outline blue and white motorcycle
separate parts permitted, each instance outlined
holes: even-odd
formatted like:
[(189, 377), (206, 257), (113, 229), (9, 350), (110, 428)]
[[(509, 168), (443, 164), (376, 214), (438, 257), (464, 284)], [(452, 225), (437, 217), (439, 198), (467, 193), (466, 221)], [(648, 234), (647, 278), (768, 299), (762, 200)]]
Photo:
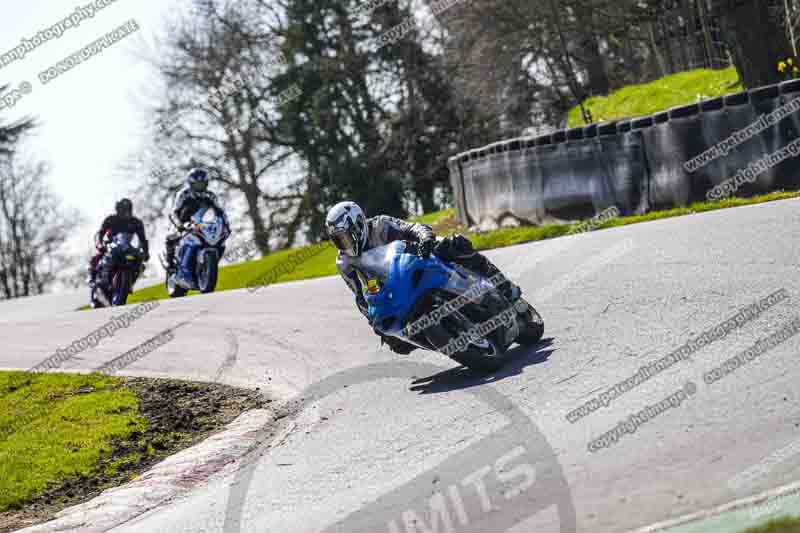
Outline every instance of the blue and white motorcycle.
[(167, 272), (166, 286), (169, 297), (178, 297), (185, 296), (189, 290), (197, 290), (203, 293), (212, 293), (217, 285), (219, 263), (224, 253), (224, 245), (231, 233), (223, 213), (212, 206), (207, 206), (198, 210), (184, 226), (185, 232), (178, 245), (176, 255), (177, 272), (168, 265), (166, 260), (162, 255), (161, 262)]
[(437, 351), (472, 369), (484, 372), (494, 372), (504, 364), (506, 350), (513, 344), (533, 345), (539, 342), (545, 328), (539, 313), (522, 298), (517, 298), (512, 305), (489, 280), (456, 264), (446, 263), (434, 256), (422, 260), (416, 253), (417, 243), (395, 241), (386, 245), (372, 249), (353, 259), (353, 263), (364, 287), (369, 319), (373, 328), (383, 334), (397, 337), (422, 349)]

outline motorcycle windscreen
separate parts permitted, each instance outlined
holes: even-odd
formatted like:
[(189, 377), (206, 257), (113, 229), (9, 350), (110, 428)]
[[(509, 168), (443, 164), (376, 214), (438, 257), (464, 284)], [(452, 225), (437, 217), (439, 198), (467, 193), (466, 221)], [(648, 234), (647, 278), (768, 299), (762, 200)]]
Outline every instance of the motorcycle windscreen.
[(383, 281), (388, 278), (393, 266), (393, 262), (396, 256), (405, 252), (406, 244), (402, 241), (395, 241), (386, 245), (374, 248), (361, 254), (361, 256), (353, 261), (354, 266), (360, 270), (367, 278), (374, 278)]
[(210, 206), (199, 209), (192, 218), (197, 225), (204, 239), (211, 245), (216, 245), (222, 238), (223, 228), (224, 224), (221, 214), (217, 213), (216, 209)]
[(212, 223), (216, 222), (218, 216), (215, 209), (211, 206), (203, 206), (191, 217), (192, 221), (199, 224), (206, 223)]
[(204, 213), (201, 219), (203, 223), (215, 223), (217, 220), (217, 215), (213, 209), (207, 209)]
[(368, 314), (371, 324), (384, 332), (395, 335), (399, 333), (404, 324), (405, 318), (414, 306), (420, 294), (413, 287), (413, 274), (417, 269), (418, 264), (421, 260), (416, 255), (406, 253), (406, 244), (401, 241), (396, 241), (385, 246), (374, 249), (364, 255), (358, 270), (363, 271), (366, 277), (380, 280), (380, 287), (378, 293), (365, 293), (365, 299), (369, 306)]

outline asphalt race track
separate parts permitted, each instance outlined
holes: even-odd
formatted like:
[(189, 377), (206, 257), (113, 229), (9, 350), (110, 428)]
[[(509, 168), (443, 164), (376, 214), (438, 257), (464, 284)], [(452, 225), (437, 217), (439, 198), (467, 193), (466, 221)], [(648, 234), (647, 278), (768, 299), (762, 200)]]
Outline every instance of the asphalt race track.
[[(110, 338), (63, 364), (62, 370), (91, 370), (176, 324), (175, 339), (124, 370), (124, 374), (212, 380), (226, 356), (230, 334), (237, 340), (238, 352), (222, 379), (227, 383), (261, 388), (281, 400), (294, 399), (283, 418), (263, 436), (264, 444), (236, 468), (229, 468), (175, 500), (117, 528), (114, 532), (276, 532), (581, 531), (597, 533), (626, 531), (726, 503), (798, 480), (799, 455), (790, 457), (736, 491), (728, 480), (800, 437), (800, 372), (797, 368), (799, 334), (710, 386), (702, 374), (796, 318), (800, 293), (800, 201), (790, 200), (659, 221), (502, 249), (488, 255), (518, 283), (545, 320), (545, 341), (534, 349), (514, 348), (512, 361), (498, 374), (485, 379), (462, 371), (441, 355), (418, 351), (400, 358), (383, 349), (353, 305), (351, 294), (339, 279), (329, 278), (271, 286), (252, 294), (244, 290), (165, 302)], [(102, 325), (122, 309), (75, 313), (56, 306), (18, 313), (8, 303), (0, 307), (1, 368), (28, 368)], [(565, 414), (639, 369), (781, 288), (791, 297), (591, 414), (571, 424)], [(605, 448), (590, 453), (588, 444), (632, 414), (675, 393), (692, 382), (694, 393)]]

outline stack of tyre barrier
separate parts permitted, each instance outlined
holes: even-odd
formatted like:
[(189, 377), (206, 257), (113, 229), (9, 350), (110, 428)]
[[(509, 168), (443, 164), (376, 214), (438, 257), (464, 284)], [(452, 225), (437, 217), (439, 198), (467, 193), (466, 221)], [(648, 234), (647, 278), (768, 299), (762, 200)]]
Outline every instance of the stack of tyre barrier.
[[(460, 223), (494, 228), (510, 220), (534, 224), (591, 217), (614, 205), (624, 214), (644, 213), (649, 210), (683, 206), (696, 201), (704, 201), (710, 190), (762, 158), (774, 153), (800, 137), (800, 112), (794, 112), (721, 155), (690, 171), (685, 163), (790, 101), (800, 97), (800, 79), (673, 108), (653, 115), (563, 130), (536, 137), (512, 139), (462, 153), (449, 159), (450, 177)], [(760, 173), (756, 178), (737, 187), (735, 196), (748, 196), (778, 189), (798, 189), (800, 184), (800, 157), (792, 157)]]

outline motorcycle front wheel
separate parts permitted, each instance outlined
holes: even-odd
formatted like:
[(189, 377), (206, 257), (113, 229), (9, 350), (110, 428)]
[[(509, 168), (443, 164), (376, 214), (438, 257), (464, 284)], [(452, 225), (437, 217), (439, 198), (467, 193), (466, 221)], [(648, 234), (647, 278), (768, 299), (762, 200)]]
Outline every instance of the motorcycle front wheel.
[(218, 276), (218, 261), (216, 255), (211, 253), (207, 255), (207, 259), (200, 269), (198, 276), (198, 287), (202, 293), (210, 293), (214, 291), (216, 287)]

